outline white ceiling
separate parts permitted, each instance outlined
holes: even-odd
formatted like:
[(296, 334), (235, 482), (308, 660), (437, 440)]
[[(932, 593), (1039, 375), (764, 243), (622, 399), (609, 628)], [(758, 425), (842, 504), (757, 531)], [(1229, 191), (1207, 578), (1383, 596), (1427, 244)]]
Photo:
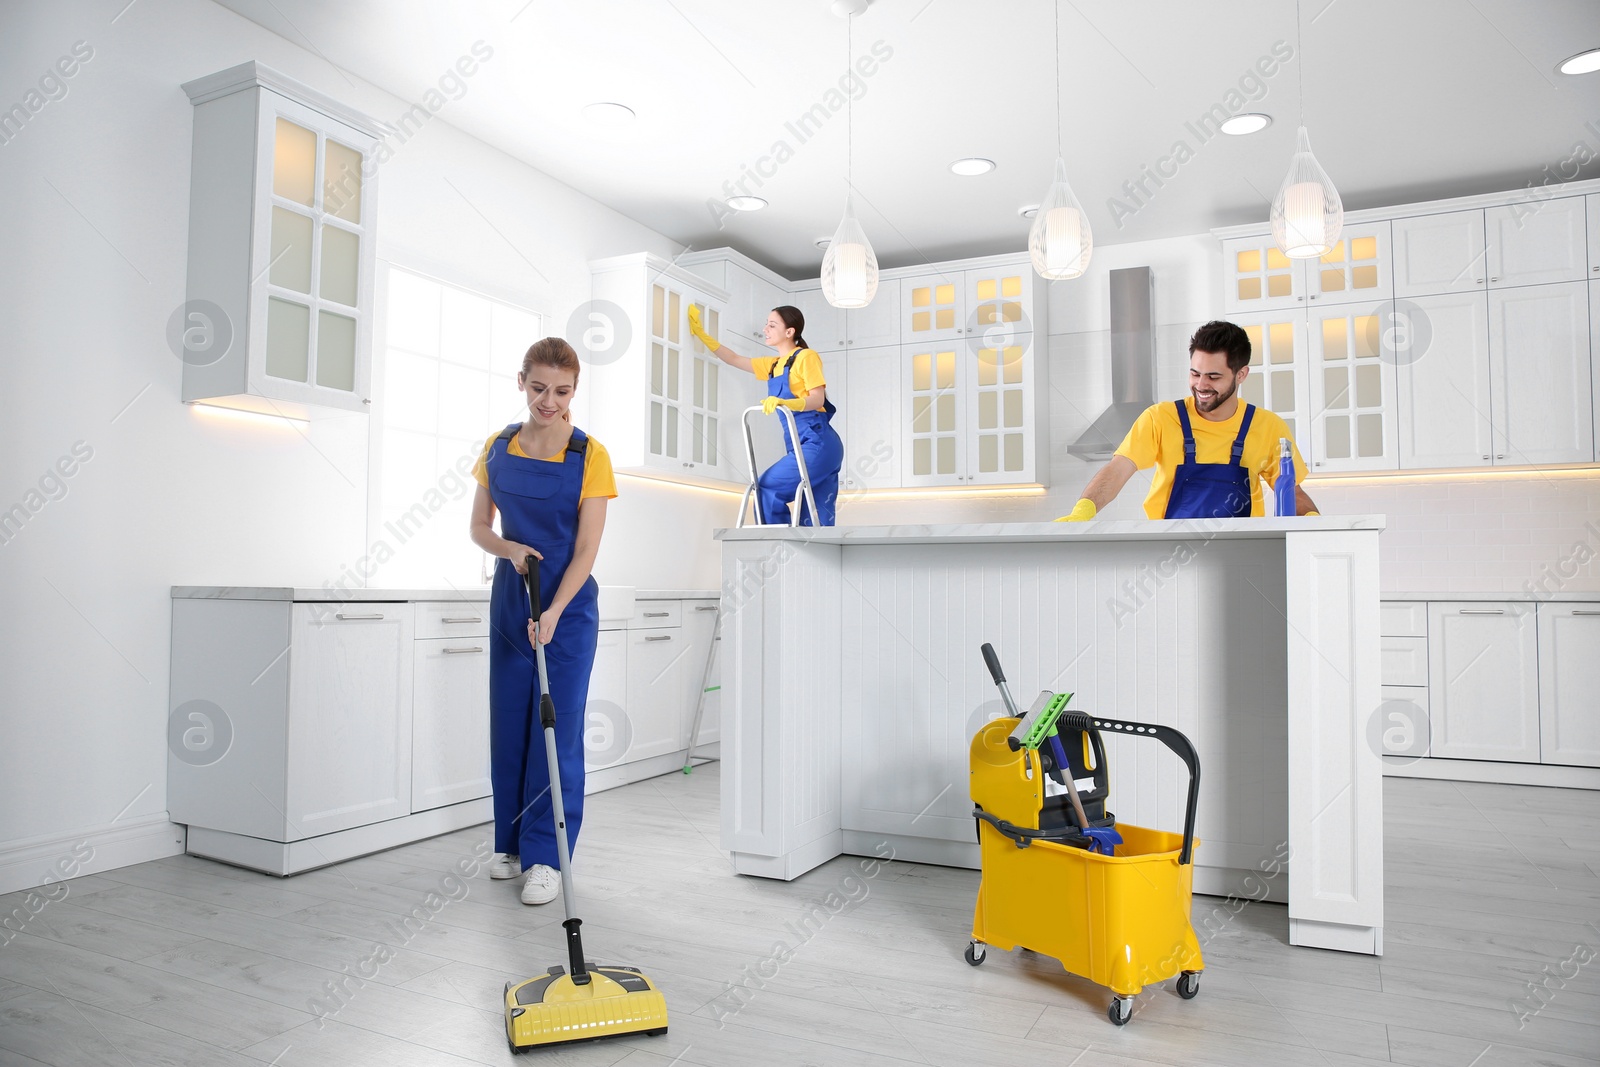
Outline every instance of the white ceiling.
[[(1600, 44), (1600, 3), (1595, 0), (1302, 0), (1304, 64), (1292, 60), (1265, 81), (1265, 96), (1245, 108), (1273, 115), (1274, 125), (1260, 134), (1200, 141), (1186, 126), (1223, 97), (1277, 41), (1296, 42), (1293, 0), (1060, 0), (1062, 132), (1069, 176), (1102, 245), (1190, 233), (1264, 218), (1292, 152), (1302, 73), (1312, 146), (1350, 209), (1522, 187), (1569, 157), (1580, 140), (1600, 157), (1600, 72), (1575, 78), (1555, 72), (1561, 59)], [(846, 24), (818, 0), (221, 0), (223, 5), (398, 96), (416, 101), (480, 38), (495, 52), (440, 117), (663, 234), (696, 248), (731, 245), (793, 278), (817, 275), (822, 254), (812, 242), (837, 227), (845, 193), (846, 115), (842, 110), (803, 144), (785, 125), (825, 98), (846, 69)], [(1056, 153), (1050, 0), (876, 0), (853, 23), (853, 57), (892, 49), (854, 103), (854, 179), (859, 217), (884, 267), (1022, 249), (1028, 224), (1016, 209), (1043, 198)], [(716, 222), (707, 205), (782, 139), (794, 153), (757, 192), (770, 207)], [(1184, 139), (1194, 156), (1120, 226), (1107, 201)], [(596, 127), (580, 114), (589, 102), (627, 103), (639, 117), (620, 132)], [(956, 178), (947, 164), (969, 154), (990, 157), (999, 167), (981, 178)], [(1600, 159), (1580, 176), (1600, 176)]]

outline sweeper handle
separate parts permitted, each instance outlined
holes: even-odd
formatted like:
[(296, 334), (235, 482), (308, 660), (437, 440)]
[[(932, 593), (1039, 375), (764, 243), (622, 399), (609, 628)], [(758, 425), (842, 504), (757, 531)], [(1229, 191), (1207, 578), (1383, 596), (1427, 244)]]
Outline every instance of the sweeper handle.
[(1159, 740), (1182, 759), (1188, 769), (1190, 779), (1187, 797), (1182, 849), (1179, 860), (1180, 864), (1192, 863), (1192, 851), (1200, 775), (1200, 766), (1198, 756), (1189, 739), (1181, 732), (1171, 727), (1103, 718), (1079, 711), (1064, 711), (1057, 721), (1057, 726), (1081, 731), (1102, 730), (1116, 734), (1149, 737)]
[[(581, 921), (576, 915), (576, 904), (570, 869), (571, 863), (556, 747), (554, 738), (555, 710), (549, 687), (544, 644), (535, 639), (535, 655), (540, 686), (540, 720), (546, 741), (546, 750), (564, 905), (567, 917), (562, 924), (566, 932), (569, 955), (569, 975), (574, 985), (587, 986), (591, 980), (584, 959), (580, 933)], [(534, 622), (536, 636), (541, 604), (538, 559), (530, 554), (525, 559), (525, 578), (529, 601), (530, 619)]]
[(997, 655), (990, 643), (984, 643), (981, 647), (982, 655), (994, 681), (1000, 692), (1009, 717), (1019, 719), (1023, 717), (1010, 692)]

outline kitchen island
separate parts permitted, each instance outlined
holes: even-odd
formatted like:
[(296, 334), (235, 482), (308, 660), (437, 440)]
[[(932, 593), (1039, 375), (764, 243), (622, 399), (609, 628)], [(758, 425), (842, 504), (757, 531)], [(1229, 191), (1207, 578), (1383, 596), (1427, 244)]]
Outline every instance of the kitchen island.
[[(978, 867), (968, 776), (968, 745), (979, 725), (1004, 712), (978, 648), (993, 642), (1020, 705), (1042, 690), (1071, 691), (1075, 710), (1172, 726), (1191, 737), (1203, 764), (1194, 891), (1287, 902), (1292, 944), (1375, 954), (1382, 953), (1382, 747), (1368, 737), (1379, 706), (1379, 515), (1301, 518), (723, 530), (723, 711), (722, 842), (740, 873), (789, 880), (843, 853)], [(1182, 826), (1186, 776), (1175, 756), (1141, 738), (1107, 737), (1112, 809), (1119, 821), (1174, 830)]]

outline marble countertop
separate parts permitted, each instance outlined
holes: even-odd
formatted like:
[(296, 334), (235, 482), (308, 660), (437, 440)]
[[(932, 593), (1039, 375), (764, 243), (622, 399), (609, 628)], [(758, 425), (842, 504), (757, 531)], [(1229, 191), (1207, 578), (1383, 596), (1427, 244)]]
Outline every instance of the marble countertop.
[[(353, 602), (455, 601), (460, 602), (488, 602), (490, 595), (490, 587), (480, 586), (452, 589), (396, 589), (372, 588), (335, 590), (299, 587), (256, 587), (172, 586), (170, 595), (174, 598), (348, 603)], [(641, 600), (720, 599), (720, 591), (715, 589), (633, 589), (633, 599)]]
[(1380, 531), (1387, 525), (1384, 515), (1338, 515), (1286, 518), (1151, 520), (1094, 520), (1082, 523), (1060, 523), (1054, 522), (933, 525), (802, 527), (773, 526), (717, 529), (714, 536), (723, 541), (795, 540), (842, 544), (881, 544), (1039, 542), (1229, 539), (1277, 539), (1289, 533), (1363, 530)]
[(1475, 602), (1498, 602), (1519, 603), (1530, 602), (1573, 603), (1600, 602), (1600, 590), (1545, 592), (1537, 589), (1532, 593), (1521, 591), (1453, 591), (1445, 590), (1423, 591), (1380, 591), (1380, 601)]

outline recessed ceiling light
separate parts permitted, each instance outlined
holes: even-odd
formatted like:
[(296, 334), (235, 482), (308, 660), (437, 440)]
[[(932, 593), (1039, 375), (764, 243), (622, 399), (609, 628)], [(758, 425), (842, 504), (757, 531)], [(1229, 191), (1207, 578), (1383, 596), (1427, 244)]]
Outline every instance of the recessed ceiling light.
[(596, 102), (583, 107), (584, 116), (597, 125), (612, 127), (620, 127), (633, 121), (636, 116), (632, 109), (622, 104), (613, 102)]
[(737, 195), (728, 198), (725, 204), (734, 209), (740, 211), (756, 211), (768, 206), (768, 201), (759, 197), (747, 195)]
[(839, 18), (847, 18), (864, 13), (869, 5), (869, 0), (831, 0), (830, 10), (833, 15)]
[(1019, 216), (1025, 219), (1034, 219), (1037, 215), (1040, 205), (1036, 204), (1031, 204), (1020, 207), (1017, 212)]
[(1600, 69), (1600, 49), (1591, 49), (1573, 56), (1562, 62), (1557, 68), (1559, 72), (1571, 75), (1590, 73)]
[(832, 243), (832, 235), (816, 237), (813, 243), (818, 249), (825, 249)]
[(1233, 135), (1245, 135), (1258, 132), (1271, 124), (1272, 120), (1269, 115), (1258, 113), (1243, 113), (1232, 117), (1222, 123), (1220, 129), (1222, 133)]
[(966, 176), (973, 176), (985, 174), (995, 169), (995, 163), (991, 160), (979, 157), (969, 157), (956, 160), (950, 164), (950, 170), (957, 175)]

